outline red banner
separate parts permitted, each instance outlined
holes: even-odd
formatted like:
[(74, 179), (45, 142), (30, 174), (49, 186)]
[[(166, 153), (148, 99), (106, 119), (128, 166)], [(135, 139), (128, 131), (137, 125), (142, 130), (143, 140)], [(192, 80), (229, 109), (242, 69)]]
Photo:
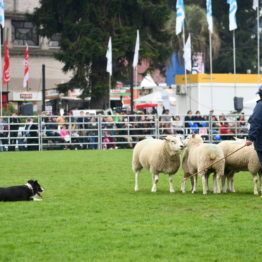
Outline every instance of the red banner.
[(10, 74), (10, 66), (9, 51), (8, 42), (6, 39), (4, 50), (4, 58), (3, 75), (3, 84), (7, 84), (10, 80), (11, 79)]
[(29, 71), (29, 56), (28, 47), (27, 44), (24, 52), (24, 72), (23, 87), (26, 88), (28, 87)]

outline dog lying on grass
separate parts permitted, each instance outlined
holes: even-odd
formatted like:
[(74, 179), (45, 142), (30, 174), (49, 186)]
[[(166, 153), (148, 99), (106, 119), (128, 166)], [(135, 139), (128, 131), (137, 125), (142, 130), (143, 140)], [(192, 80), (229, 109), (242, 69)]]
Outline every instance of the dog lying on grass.
[(37, 196), (42, 197), (40, 193), (44, 191), (43, 190), (37, 180), (29, 180), (26, 185), (13, 186), (4, 188), (0, 188), (0, 201), (23, 201), (38, 200), (42, 200), (40, 199), (35, 197)]

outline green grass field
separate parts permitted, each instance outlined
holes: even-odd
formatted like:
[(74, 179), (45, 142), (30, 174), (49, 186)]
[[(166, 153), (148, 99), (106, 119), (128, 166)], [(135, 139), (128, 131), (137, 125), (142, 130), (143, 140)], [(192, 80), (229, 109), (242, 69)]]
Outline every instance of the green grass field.
[(140, 182), (140, 192), (134, 192), (134, 176), (131, 170), (131, 150), (81, 151), (8, 152), (0, 153), (0, 159), (1, 173), (0, 186), (7, 186), (23, 184), (29, 179), (37, 179), (44, 188), (43, 201), (17, 202), (0, 202), (0, 261), (6, 262), (11, 261), (24, 262), (37, 261), (41, 262), (54, 261), (191, 261), (261, 261), (262, 251), (260, 244), (262, 228), (262, 197), (253, 195), (252, 178), (248, 173), (237, 174), (235, 181), (236, 193), (216, 195), (210, 194), (203, 196), (199, 179), (198, 194), (182, 194), (179, 189), (182, 176), (182, 172), (176, 175), (174, 181), (176, 193), (171, 195), (168, 191), (167, 176), (161, 175), (157, 193), (151, 193), (151, 175), (146, 171), (142, 172)]

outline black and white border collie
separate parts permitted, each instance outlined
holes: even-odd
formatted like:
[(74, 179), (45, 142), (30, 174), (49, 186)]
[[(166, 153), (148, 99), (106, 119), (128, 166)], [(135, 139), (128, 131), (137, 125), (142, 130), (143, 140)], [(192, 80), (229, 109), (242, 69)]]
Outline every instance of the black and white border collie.
[(40, 193), (44, 191), (43, 190), (37, 180), (29, 180), (26, 185), (13, 186), (4, 188), (0, 188), (0, 201), (23, 201), (38, 200), (42, 200), (35, 197), (38, 196), (42, 197)]

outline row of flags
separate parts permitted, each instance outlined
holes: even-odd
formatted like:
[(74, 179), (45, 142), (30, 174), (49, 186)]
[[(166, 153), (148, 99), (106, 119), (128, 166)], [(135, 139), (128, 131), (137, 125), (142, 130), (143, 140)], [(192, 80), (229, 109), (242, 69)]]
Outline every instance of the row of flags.
[[(4, 62), (3, 69), (2, 82), (3, 84), (7, 84), (9, 83), (11, 79), (10, 70), (10, 62), (9, 49), (8, 42), (6, 39), (4, 47)], [(24, 52), (24, 73), (23, 84), (23, 88), (27, 88), (28, 87), (29, 73), (29, 55), (28, 46), (27, 43)], [(3, 0), (0, 0), (0, 24), (3, 29), (5, 25), (4, 5), (4, 4)]]
[[(176, 12), (177, 10), (176, 17), (176, 33), (177, 35), (181, 33), (183, 29), (185, 16), (184, 0), (177, 0), (176, 7)], [(227, 0), (227, 4), (229, 4), (229, 30), (232, 31), (237, 29), (236, 13), (238, 8), (237, 4), (237, 0)], [(209, 31), (213, 34), (213, 28), (212, 7), (212, 0), (206, 0), (206, 11), (208, 26)], [(259, 6), (259, 0), (253, 0), (253, 9), (256, 10)]]
[[(184, 4), (184, 0), (177, 0), (176, 5), (176, 33), (177, 35), (181, 33), (183, 29), (184, 26), (185, 12)], [(227, 0), (227, 4), (229, 4), (229, 29), (230, 31), (238, 29), (237, 28), (236, 16), (237, 8), (237, 0)], [(213, 28), (212, 7), (212, 0), (206, 0), (206, 11), (208, 26), (209, 31), (213, 34)], [(254, 9), (258, 8), (258, 0), (253, 0), (253, 7)]]

